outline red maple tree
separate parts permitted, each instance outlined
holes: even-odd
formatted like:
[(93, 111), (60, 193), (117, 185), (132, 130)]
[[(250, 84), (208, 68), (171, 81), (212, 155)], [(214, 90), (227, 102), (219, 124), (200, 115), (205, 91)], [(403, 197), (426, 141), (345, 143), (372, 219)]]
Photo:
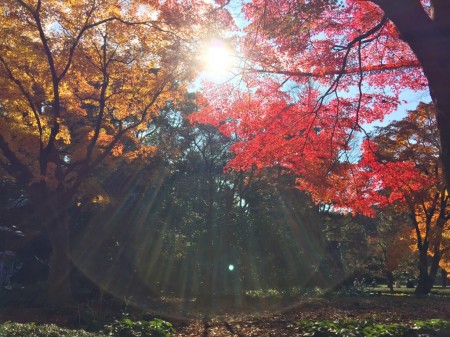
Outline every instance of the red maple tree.
[[(362, 125), (381, 119), (398, 108), (401, 103), (399, 96), (405, 90), (419, 91), (429, 88), (436, 110), (437, 124), (441, 139), (441, 157), (447, 182), (450, 181), (449, 147), (450, 143), (450, 104), (448, 92), (450, 84), (450, 25), (445, 22), (446, 13), (450, 13), (450, 6), (444, 1), (403, 0), (394, 2), (381, 0), (366, 1), (358, 0), (334, 1), (330, 0), (296, 1), (254, 0), (243, 4), (242, 10), (248, 23), (240, 40), (247, 64), (241, 68), (242, 80), (236, 85), (205, 85), (201, 111), (192, 116), (191, 120), (216, 125), (226, 134), (235, 137), (236, 143), (232, 149), (237, 156), (229, 164), (230, 169), (245, 170), (251, 167), (263, 168), (276, 165), (290, 169), (301, 177), (301, 187), (309, 191), (323, 202), (335, 201), (336, 191), (328, 195), (319, 190), (341, 188), (340, 199), (350, 203), (355, 211), (359, 200), (371, 192), (360, 187), (351, 192), (340, 181), (354, 180), (356, 187), (358, 182), (370, 179), (372, 172), (353, 172), (349, 177), (345, 163), (350, 161), (353, 140), (358, 132), (364, 131)], [(401, 169), (407, 174), (412, 174), (408, 163)]]

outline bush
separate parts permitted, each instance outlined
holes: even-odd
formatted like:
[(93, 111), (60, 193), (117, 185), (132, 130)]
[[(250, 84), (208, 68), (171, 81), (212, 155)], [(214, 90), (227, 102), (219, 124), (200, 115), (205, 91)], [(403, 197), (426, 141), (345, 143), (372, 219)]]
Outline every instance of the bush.
[(120, 320), (116, 320), (115, 322), (110, 325), (105, 326), (105, 330), (108, 336), (121, 337), (170, 337), (175, 331), (171, 323), (168, 322), (161, 319), (155, 318), (149, 321), (142, 320), (134, 321), (126, 316)]
[(83, 330), (72, 330), (59, 327), (53, 324), (37, 325), (33, 323), (29, 323), (25, 324), (17, 323), (7, 322), (0, 325), (0, 336), (3, 337), (106, 337), (106, 335), (99, 333), (90, 333)]
[(82, 330), (74, 330), (62, 328), (52, 324), (37, 325), (33, 323), (22, 324), (18, 323), (7, 322), (0, 325), (0, 337), (170, 337), (175, 331), (171, 323), (156, 318), (149, 321), (133, 321), (126, 316), (120, 320), (117, 320), (110, 325), (106, 325), (103, 332), (99, 332), (95, 333)]

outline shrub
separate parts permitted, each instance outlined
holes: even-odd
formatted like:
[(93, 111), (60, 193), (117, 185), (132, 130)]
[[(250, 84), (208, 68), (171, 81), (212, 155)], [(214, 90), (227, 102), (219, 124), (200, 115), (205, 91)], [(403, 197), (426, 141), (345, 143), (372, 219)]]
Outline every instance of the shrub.
[(105, 330), (108, 336), (121, 337), (170, 337), (175, 331), (171, 323), (168, 322), (161, 319), (155, 318), (149, 321), (142, 320), (134, 321), (126, 316), (120, 320), (116, 320), (110, 325), (105, 326)]
[(0, 325), (0, 336), (3, 337), (107, 337), (101, 333), (93, 333), (87, 332), (83, 330), (72, 330), (59, 327), (53, 324), (37, 325), (33, 323), (22, 324), (20, 323), (7, 322)]
[(171, 323), (165, 321), (157, 318), (147, 321), (133, 321), (126, 316), (120, 320), (116, 320), (110, 325), (106, 325), (103, 332), (87, 332), (83, 330), (74, 330), (61, 328), (53, 324), (36, 325), (35, 323), (29, 323), (25, 324), (19, 323), (7, 322), (0, 325), (0, 337), (170, 337), (175, 331)]

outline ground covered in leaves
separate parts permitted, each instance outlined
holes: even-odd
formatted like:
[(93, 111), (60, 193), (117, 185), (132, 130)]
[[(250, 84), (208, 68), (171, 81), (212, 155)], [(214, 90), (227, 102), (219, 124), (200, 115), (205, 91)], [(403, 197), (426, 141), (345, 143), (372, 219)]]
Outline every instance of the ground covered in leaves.
[(326, 298), (305, 299), (296, 306), (275, 314), (266, 313), (237, 317), (222, 317), (202, 322), (198, 321), (178, 325), (176, 336), (222, 336), (226, 337), (235, 336), (239, 337), (244, 336), (278, 337), (285, 336), (304, 336), (300, 322), (307, 321), (311, 322), (324, 321), (361, 321), (366, 320), (386, 324), (398, 323), (407, 324), (417, 321), (431, 319), (439, 319), (450, 320), (450, 298), (429, 296), (421, 298), (410, 296), (392, 296), (352, 297), (331, 296)]
[[(300, 336), (353, 336), (347, 331), (354, 329), (355, 321), (362, 330), (366, 326), (368, 331), (375, 331), (377, 324), (382, 324), (387, 330), (391, 329), (393, 334), (385, 336), (396, 336), (397, 323), (411, 327), (421, 324), (415, 322), (433, 319), (450, 321), (450, 298), (443, 296), (428, 296), (419, 298), (414, 296), (341, 296), (333, 295), (324, 297), (303, 299), (296, 305), (276, 313), (263, 312), (249, 315), (225, 315), (197, 320), (183, 320), (166, 317), (162, 318), (172, 322), (176, 331), (172, 336), (217, 337), (224, 336), (228, 337), (257, 336), (265, 337)], [(78, 314), (76, 310), (62, 312), (55, 310), (46, 310), (38, 308), (0, 308), (0, 319), (3, 323), (7, 321), (22, 322), (35, 322), (36, 324), (53, 323), (63, 327), (79, 328), (76, 318)], [(450, 336), (450, 328), (447, 327), (438, 334), (420, 334), (420, 336)], [(343, 331), (342, 334), (326, 334), (320, 331)], [(370, 333), (360, 335), (371, 337)], [(406, 334), (400, 336), (419, 336)]]
[(416, 320), (435, 319), (450, 319), (450, 299), (446, 297), (436, 297), (430, 296), (419, 298), (408, 296), (392, 296), (352, 297), (331, 296), (326, 298), (318, 298), (305, 300), (295, 306), (274, 314), (266, 313), (241, 317), (225, 316), (217, 318), (204, 322), (192, 322), (178, 327), (175, 336), (235, 336), (239, 337), (244, 336), (302, 336), (301, 327), (298, 323), (305, 320), (314, 321), (329, 320), (333, 321), (346, 320), (372, 320), (382, 323), (409, 323)]

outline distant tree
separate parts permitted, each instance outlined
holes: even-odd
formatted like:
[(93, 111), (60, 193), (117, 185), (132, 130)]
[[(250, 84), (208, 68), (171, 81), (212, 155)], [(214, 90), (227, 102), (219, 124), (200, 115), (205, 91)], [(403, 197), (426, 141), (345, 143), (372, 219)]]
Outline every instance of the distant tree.
[(450, 207), (447, 187), (443, 178), (441, 162), (439, 158), (440, 149), (439, 140), (434, 113), (434, 105), (421, 103), (416, 110), (409, 111), (407, 117), (377, 130), (373, 143), (375, 147), (375, 155), (369, 160), (373, 163), (366, 166), (368, 170), (372, 170), (380, 179), (373, 179), (374, 184), (380, 183), (382, 187), (387, 193), (385, 202), (397, 204), (397, 212), (408, 214), (414, 232), (419, 258), (419, 275), (416, 293), (425, 294), (431, 290), (435, 279), (444, 250), (443, 241), (443, 234), (449, 225), (450, 213)]
[(372, 234), (374, 225), (373, 219), (362, 217), (356, 217), (349, 214), (346, 215), (328, 210), (323, 213), (324, 223), (323, 231), (325, 240), (324, 268), (328, 275), (328, 282), (333, 286), (340, 286), (349, 282), (353, 282), (354, 277), (360, 278), (367, 274), (367, 259), (370, 253), (370, 246), (367, 238)]
[(386, 278), (388, 286), (391, 292), (394, 292), (394, 283), (395, 275), (410, 269), (410, 264), (412, 259), (415, 255), (413, 251), (415, 240), (408, 217), (403, 214), (398, 214), (396, 210), (390, 210), (388, 208), (377, 214), (377, 221), (376, 232), (369, 237), (369, 246), (371, 262), (376, 264), (375, 268), (380, 270), (379, 276)]

